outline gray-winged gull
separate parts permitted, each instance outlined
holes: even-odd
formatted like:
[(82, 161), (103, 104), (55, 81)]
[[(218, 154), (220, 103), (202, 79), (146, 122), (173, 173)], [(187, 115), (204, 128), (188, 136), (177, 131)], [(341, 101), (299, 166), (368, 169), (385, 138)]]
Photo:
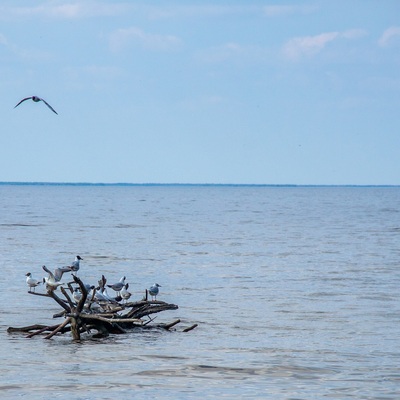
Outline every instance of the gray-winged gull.
[(23, 102), (30, 99), (34, 101), (34, 102), (38, 102), (43, 101), (52, 111), (58, 115), (58, 114), (53, 108), (53, 107), (48, 104), (44, 99), (37, 96), (31, 96), (23, 99), (13, 108), (16, 108), (18, 106)]

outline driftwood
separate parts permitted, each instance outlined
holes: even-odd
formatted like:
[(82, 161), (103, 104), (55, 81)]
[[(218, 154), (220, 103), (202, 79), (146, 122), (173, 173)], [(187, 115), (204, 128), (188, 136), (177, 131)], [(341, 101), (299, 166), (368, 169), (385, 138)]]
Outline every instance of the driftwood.
[(198, 326), (198, 324), (193, 324), (193, 325), (189, 327), (184, 329), (183, 332), (188, 332), (192, 330)]
[[(151, 318), (150, 315), (168, 310), (174, 310), (178, 309), (178, 305), (166, 303), (162, 301), (149, 301), (147, 289), (143, 300), (126, 303), (122, 303), (120, 297), (116, 297), (113, 301), (102, 303), (101, 306), (95, 300), (96, 288), (90, 297), (85, 286), (79, 278), (73, 275), (74, 283), (78, 285), (82, 295), (80, 300), (76, 303), (71, 297), (74, 290), (70, 282), (68, 285), (70, 295), (65, 288), (61, 287), (60, 290), (64, 298), (59, 297), (52, 288), (48, 289), (46, 294), (40, 293), (28, 292), (33, 295), (43, 296), (52, 298), (63, 310), (52, 317), (55, 318), (64, 317), (64, 321), (59, 324), (49, 326), (37, 324), (19, 328), (10, 327), (7, 331), (11, 333), (17, 332), (28, 333), (27, 338), (31, 338), (42, 333), (47, 333), (44, 339), (49, 339), (60, 333), (71, 332), (73, 340), (80, 340), (83, 333), (90, 333), (93, 338), (107, 337), (110, 334), (123, 334), (130, 330), (137, 328), (141, 328), (145, 329), (154, 328), (169, 330), (179, 323), (179, 319), (167, 324), (163, 324), (149, 325), (154, 321), (155, 317)], [(106, 280), (103, 275), (99, 283), (99, 289), (105, 286)], [(197, 323), (185, 329), (182, 332), (187, 332), (197, 327)], [(100, 309), (95, 312), (92, 309), (95, 304)], [(143, 321), (142, 317), (147, 317), (149, 320)], [(93, 330), (97, 332), (92, 334)]]

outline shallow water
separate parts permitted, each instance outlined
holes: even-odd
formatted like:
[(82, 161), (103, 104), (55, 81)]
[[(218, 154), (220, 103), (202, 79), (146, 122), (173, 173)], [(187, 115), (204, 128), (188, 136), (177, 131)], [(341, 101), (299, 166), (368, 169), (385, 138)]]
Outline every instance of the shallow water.
[[(398, 291), (400, 280), (400, 188), (322, 188), (187, 186), (19, 186), (0, 185), (0, 242), (1, 290), (0, 341), (2, 360), (0, 367), (0, 397), (39, 399), (50, 396), (61, 399), (107, 399), (122, 395), (126, 397), (199, 398), (344, 399), (400, 399), (400, 309)], [(179, 305), (179, 310), (159, 313), (156, 322), (169, 322), (177, 318), (182, 320), (175, 331), (137, 331), (100, 340), (87, 339), (77, 344), (67, 334), (45, 341), (41, 336), (29, 339), (20, 334), (7, 334), (6, 327), (58, 322), (50, 317), (60, 309), (51, 300), (27, 294), (24, 274), (30, 272), (40, 279), (43, 263), (51, 268), (68, 264), (77, 253), (84, 258), (78, 275), (86, 282), (97, 282), (102, 273), (112, 282), (125, 274), (136, 299), (141, 299), (145, 288), (156, 282), (162, 285), (159, 299)], [(183, 334), (182, 329), (194, 323), (200, 324), (195, 330)]]

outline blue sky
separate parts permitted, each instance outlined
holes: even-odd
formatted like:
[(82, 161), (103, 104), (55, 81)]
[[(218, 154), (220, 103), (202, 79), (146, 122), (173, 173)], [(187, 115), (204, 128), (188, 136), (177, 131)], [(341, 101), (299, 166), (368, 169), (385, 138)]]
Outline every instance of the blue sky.
[[(396, 0), (234, 1), (113, 1), (109, 0), (67, 1), (20, 1), (2, 0), (0, 7), (0, 61), (1, 108), (0, 181), (175, 183), (320, 184), (400, 184), (400, 2)], [(59, 115), (55, 115), (42, 103), (25, 102), (14, 109), (19, 100), (30, 95), (41, 96), (55, 108)]]

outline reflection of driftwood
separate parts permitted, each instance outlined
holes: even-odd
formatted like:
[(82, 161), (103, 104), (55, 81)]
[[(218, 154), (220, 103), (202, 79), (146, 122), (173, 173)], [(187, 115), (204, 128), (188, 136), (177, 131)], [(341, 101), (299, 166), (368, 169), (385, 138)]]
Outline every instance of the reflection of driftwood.
[[(144, 300), (122, 304), (117, 302), (119, 298), (112, 302), (106, 304), (102, 304), (103, 308), (99, 311), (95, 313), (91, 310), (94, 300), (94, 293), (88, 299), (88, 293), (84, 284), (78, 277), (73, 276), (74, 281), (79, 287), (82, 294), (81, 298), (77, 303), (72, 300), (70, 295), (67, 290), (61, 287), (61, 292), (65, 299), (59, 297), (54, 290), (48, 290), (47, 294), (42, 294), (30, 292), (33, 295), (39, 295), (52, 298), (56, 303), (62, 307), (63, 311), (54, 315), (53, 317), (59, 317), (64, 316), (65, 320), (60, 324), (48, 326), (38, 324), (20, 328), (8, 328), (8, 332), (21, 332), (28, 333), (27, 337), (29, 338), (42, 333), (47, 332), (46, 339), (50, 339), (56, 334), (70, 331), (74, 340), (80, 340), (82, 333), (86, 332), (91, 333), (92, 329), (98, 331), (91, 337), (107, 337), (110, 333), (117, 334), (126, 333), (127, 329), (140, 328), (158, 328), (168, 330), (180, 322), (180, 319), (168, 324), (148, 325), (156, 318), (151, 318), (150, 315), (168, 310), (176, 310), (179, 306), (159, 301), (147, 301), (147, 290)], [(104, 275), (99, 282), (100, 288), (105, 285)], [(185, 333), (197, 326), (197, 323), (188, 328), (184, 329)], [(68, 284), (71, 295), (74, 292), (72, 286)], [(149, 321), (143, 322), (142, 317), (148, 317)]]

